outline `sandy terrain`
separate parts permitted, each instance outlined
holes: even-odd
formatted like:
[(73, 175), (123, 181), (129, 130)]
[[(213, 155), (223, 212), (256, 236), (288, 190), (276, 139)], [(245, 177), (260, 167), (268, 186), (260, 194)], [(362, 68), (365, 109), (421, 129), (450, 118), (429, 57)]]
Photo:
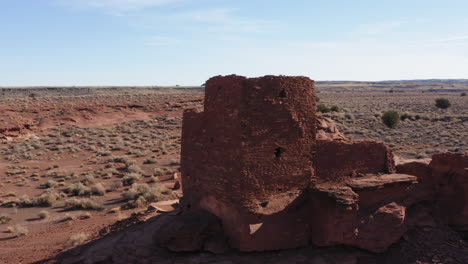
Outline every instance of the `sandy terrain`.
[[(72, 236), (83, 233), (86, 237), (81, 243), (98, 236), (102, 228), (130, 215), (134, 212), (144, 210), (151, 201), (174, 199), (181, 195), (180, 190), (173, 190), (173, 175), (179, 171), (180, 137), (183, 109), (201, 107), (203, 95), (202, 89), (173, 89), (169, 91), (147, 91), (142, 94), (129, 90), (126, 95), (119, 92), (75, 95), (71, 91), (59, 96), (55, 93), (42, 95), (38, 90), (32, 98), (28, 93), (5, 95), (0, 100), (0, 215), (6, 222), (0, 225), (0, 263), (31, 263), (52, 257), (63, 250)], [(348, 137), (378, 139), (390, 145), (401, 159), (423, 159), (434, 153), (444, 151), (468, 152), (468, 97), (462, 97), (459, 92), (428, 92), (424, 89), (390, 93), (386, 90), (358, 91), (353, 88), (327, 87), (319, 85), (320, 102), (328, 106), (338, 106), (340, 111), (323, 114), (337, 121), (340, 128)], [(385, 128), (380, 119), (381, 112), (389, 110), (397, 110), (410, 116), (395, 129)], [(453, 105), (447, 110), (437, 109), (434, 105), (434, 98), (447, 97)], [(131, 188), (132, 183), (147, 184), (148, 189), (136, 194)]]

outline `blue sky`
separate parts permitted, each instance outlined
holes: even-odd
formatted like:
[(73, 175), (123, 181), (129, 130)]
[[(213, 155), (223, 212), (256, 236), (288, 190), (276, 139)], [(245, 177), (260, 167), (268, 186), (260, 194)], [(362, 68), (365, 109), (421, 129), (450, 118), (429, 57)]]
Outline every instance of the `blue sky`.
[(436, 78), (468, 78), (468, 0), (331, 0), (327, 1), (301, 0), (282, 1), (278, 0), (0, 0), (0, 86), (51, 85), (200, 85), (211, 76), (231, 74), (258, 76), (269, 74), (304, 75), (316, 80), (380, 80)]

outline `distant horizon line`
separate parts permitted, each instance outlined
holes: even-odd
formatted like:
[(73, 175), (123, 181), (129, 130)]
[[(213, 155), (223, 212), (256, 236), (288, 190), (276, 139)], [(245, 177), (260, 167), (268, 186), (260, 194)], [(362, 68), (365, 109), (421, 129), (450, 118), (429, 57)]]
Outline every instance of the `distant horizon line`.
[[(199, 87), (203, 87), (204, 84), (200, 85), (181, 85), (176, 84), (172, 85), (29, 85), (1, 86), (0, 84), (0, 89), (23, 88), (182, 88)], [(468, 83), (468, 79), (462, 78), (431, 78), (429, 79), (397, 79), (391, 80), (391, 79), (375, 81), (357, 80), (313, 80), (316, 82), (321, 82), (323, 83), (328, 82), (332, 83), (333, 82), (363, 83), (375, 83), (398, 82), (451, 82), (455, 81)]]

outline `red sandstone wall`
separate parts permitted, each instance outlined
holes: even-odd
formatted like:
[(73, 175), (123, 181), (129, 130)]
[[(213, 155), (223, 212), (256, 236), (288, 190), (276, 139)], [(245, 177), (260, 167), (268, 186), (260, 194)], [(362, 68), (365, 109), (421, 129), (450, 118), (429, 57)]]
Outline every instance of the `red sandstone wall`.
[(318, 140), (316, 149), (314, 151), (314, 162), (315, 173), (319, 182), (334, 180), (335, 181), (350, 177), (356, 174), (363, 173), (361, 174), (391, 173), (395, 173), (395, 168), (392, 151), (384, 144), (379, 142), (369, 141), (350, 142), (344, 141)]
[(244, 207), (252, 212), (271, 213), (284, 209), (287, 204), (283, 202), (275, 203), (275, 195), (284, 196), (285, 192), (295, 197), (308, 186), (312, 176), (312, 150), (315, 146), (315, 111), (314, 82), (307, 77), (298, 77), (268, 76), (250, 79), (234, 75), (223, 77), (214, 77), (207, 81), (205, 95), (205, 110), (201, 114), (189, 111), (184, 114), (181, 155), (184, 196), (186, 203), (196, 204), (203, 195), (210, 195), (227, 204)]

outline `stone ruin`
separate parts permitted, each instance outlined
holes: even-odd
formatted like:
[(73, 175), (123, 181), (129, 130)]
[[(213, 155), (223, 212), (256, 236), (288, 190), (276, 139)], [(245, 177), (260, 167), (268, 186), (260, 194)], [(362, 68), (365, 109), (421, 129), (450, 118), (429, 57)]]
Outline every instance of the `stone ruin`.
[[(382, 143), (371, 141), (351, 141), (338, 131), (332, 121), (315, 113), (314, 81), (304, 77), (269, 76), (250, 79), (234, 76), (214, 77), (207, 82), (204, 111), (188, 110), (184, 113), (182, 140), (181, 173), (183, 197), (177, 210), (157, 215), (154, 205), (108, 228), (114, 231), (99, 239), (58, 256), (59, 263), (70, 264), (89, 263), (355, 263), (468, 263), (468, 153), (444, 153), (433, 155), (431, 163), (413, 162), (395, 165), (391, 150)], [(201, 250), (224, 255), (199, 254)], [(177, 254), (173, 252), (195, 252), (190, 254)], [(267, 251), (260, 254), (242, 252)], [(273, 250), (299, 248), (286, 251)]]
[[(391, 150), (382, 143), (371, 141), (351, 141), (335, 132), (328, 135), (323, 129), (328, 127), (315, 111), (314, 81), (306, 77), (267, 76), (260, 78), (247, 78), (233, 75), (212, 78), (206, 83), (204, 111), (188, 110), (184, 113), (183, 122), (181, 164), (181, 176), (184, 196), (180, 204), (185, 212), (205, 211), (220, 221), (215, 229), (207, 228), (202, 239), (187, 247), (178, 239), (174, 228), (167, 227), (165, 234), (155, 238), (158, 244), (176, 251), (206, 250), (214, 252), (223, 251), (222, 244), (243, 251), (263, 251), (293, 248), (311, 244), (319, 246), (348, 245), (374, 252), (382, 252), (399, 240), (418, 217), (416, 203), (434, 198), (434, 188), (438, 186), (433, 176), (423, 176), (412, 167), (425, 166), (424, 174), (433, 169), (428, 165), (407, 165), (397, 172)], [(451, 219), (455, 224), (462, 225), (468, 223), (468, 211), (463, 208), (453, 209), (452, 216), (465, 215), (464, 220)], [(465, 184), (467, 158), (466, 154), (456, 167), (460, 169), (460, 184)], [(440, 159), (453, 164), (452, 157), (436, 157), (435, 162)], [(463, 193), (455, 194), (448, 190), (448, 201)], [(443, 171), (434, 173), (441, 176), (447, 172)], [(444, 198), (440, 198), (440, 203), (447, 203)], [(443, 217), (450, 218), (450, 214)]]

